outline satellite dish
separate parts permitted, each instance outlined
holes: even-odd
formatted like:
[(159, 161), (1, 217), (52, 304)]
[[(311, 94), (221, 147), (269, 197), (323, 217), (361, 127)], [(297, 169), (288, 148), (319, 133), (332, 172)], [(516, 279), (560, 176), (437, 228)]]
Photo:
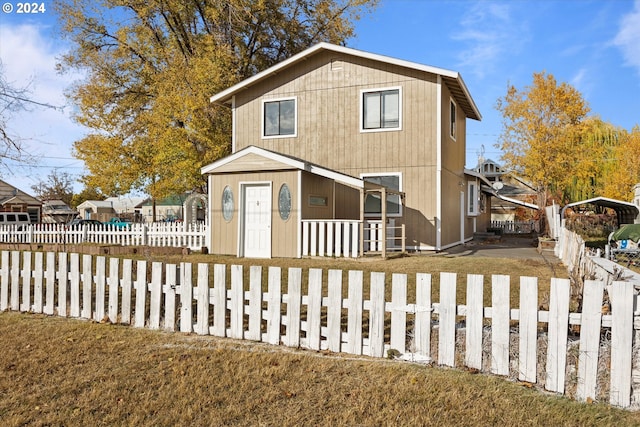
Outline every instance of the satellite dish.
[(494, 190), (498, 191), (502, 189), (504, 186), (504, 184), (500, 181), (496, 181), (492, 186)]

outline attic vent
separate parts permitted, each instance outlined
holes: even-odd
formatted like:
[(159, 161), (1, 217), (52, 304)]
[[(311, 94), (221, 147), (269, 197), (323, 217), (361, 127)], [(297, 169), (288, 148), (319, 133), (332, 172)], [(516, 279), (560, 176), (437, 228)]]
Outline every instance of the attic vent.
[(343, 69), (343, 61), (338, 59), (332, 59), (331, 62), (331, 70), (334, 71), (338, 71)]

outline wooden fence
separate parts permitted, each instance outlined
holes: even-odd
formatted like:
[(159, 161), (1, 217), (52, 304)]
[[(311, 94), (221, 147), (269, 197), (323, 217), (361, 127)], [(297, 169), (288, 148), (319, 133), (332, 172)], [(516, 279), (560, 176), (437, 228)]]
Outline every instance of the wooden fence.
[(0, 225), (0, 242), (13, 243), (52, 244), (73, 244), (88, 243), (133, 246), (139, 245), (165, 247), (187, 247), (194, 250), (200, 250), (205, 244), (207, 229), (205, 224), (177, 223), (159, 223), (141, 224), (135, 223), (125, 228), (118, 228), (112, 225), (82, 225), (70, 226), (63, 224), (33, 224), (28, 226)]
[[(65, 253), (2, 251), (0, 255), (0, 309), (116, 322), (142, 327), (266, 342), (270, 344), (380, 357), (395, 353), (408, 360), (433, 361), (443, 366), (462, 367), (517, 378), (521, 381), (538, 384), (553, 392), (570, 394), (580, 400), (606, 400), (616, 406), (631, 407), (633, 333), (634, 329), (633, 286), (625, 282), (614, 282), (609, 292), (612, 306), (609, 313), (603, 314), (603, 283), (598, 281), (586, 281), (584, 288), (581, 313), (570, 313), (569, 280), (551, 279), (547, 310), (541, 310), (537, 278), (521, 277), (519, 281), (519, 307), (510, 306), (511, 285), (509, 276), (495, 275), (486, 280), (481, 274), (460, 278), (452, 273), (442, 273), (438, 276), (372, 273), (367, 277), (360, 271), (351, 271), (290, 268), (283, 272), (280, 268), (243, 267), (239, 265), (171, 264)], [(485, 291), (490, 292), (491, 306), (484, 306)], [(579, 324), (579, 336), (568, 333)], [(464, 294), (465, 304), (459, 304), (457, 298)], [(432, 301), (432, 295), (439, 295), (439, 301)]]

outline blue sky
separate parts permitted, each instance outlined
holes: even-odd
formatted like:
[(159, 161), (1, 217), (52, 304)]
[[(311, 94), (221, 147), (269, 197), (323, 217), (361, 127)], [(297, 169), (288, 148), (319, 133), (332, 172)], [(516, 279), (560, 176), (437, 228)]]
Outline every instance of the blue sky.
[[(482, 1), (460, 0), (382, 0), (376, 11), (356, 23), (356, 36), (348, 42), (348, 47), (460, 72), (484, 119), (479, 122), (468, 120), (466, 167), (474, 167), (479, 155), (499, 161), (501, 153), (493, 146), (502, 130), (501, 116), (495, 109), (496, 100), (505, 95), (508, 83), (522, 89), (531, 84), (533, 73), (544, 71), (554, 75), (559, 82), (567, 82), (579, 90), (591, 108), (591, 113), (628, 130), (640, 123), (640, 0), (546, 0)], [(30, 112), (22, 113), (10, 123), (11, 130), (25, 139), (28, 149), (42, 159), (37, 167), (26, 169), (14, 165), (0, 171), (0, 177), (28, 193), (39, 179), (45, 180), (52, 167), (78, 177), (82, 172), (82, 163), (71, 157), (72, 142), (83, 135), (84, 130), (69, 120), (73, 107), (67, 104), (62, 92), (79, 76), (55, 74), (56, 58), (65, 51), (65, 45), (56, 38), (55, 18), (49, 2), (44, 1), (46, 12), (28, 15), (16, 13), (17, 1), (2, 0), (15, 8), (11, 13), (0, 12), (0, 55), (7, 80), (18, 87), (30, 83), (34, 96), (38, 101), (66, 107), (63, 111), (32, 108)]]

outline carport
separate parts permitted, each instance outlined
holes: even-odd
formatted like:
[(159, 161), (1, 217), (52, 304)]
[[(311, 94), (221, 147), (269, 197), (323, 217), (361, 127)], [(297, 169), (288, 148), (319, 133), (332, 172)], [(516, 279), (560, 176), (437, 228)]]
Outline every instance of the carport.
[(639, 212), (638, 207), (632, 203), (603, 197), (597, 197), (595, 198), (589, 199), (568, 204), (563, 207), (561, 211), (561, 220), (565, 220), (565, 213), (566, 209), (577, 206), (589, 204), (612, 209), (616, 212), (618, 226), (625, 224), (633, 224), (638, 216)]

